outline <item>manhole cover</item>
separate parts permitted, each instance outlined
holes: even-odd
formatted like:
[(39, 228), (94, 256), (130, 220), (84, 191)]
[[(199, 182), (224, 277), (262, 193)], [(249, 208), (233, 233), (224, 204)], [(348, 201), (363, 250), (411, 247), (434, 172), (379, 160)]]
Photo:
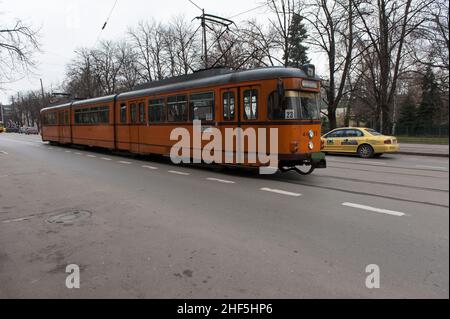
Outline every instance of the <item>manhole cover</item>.
[(70, 224), (81, 219), (90, 217), (91, 213), (87, 211), (75, 210), (59, 214), (51, 217), (47, 219), (47, 222), (51, 224)]

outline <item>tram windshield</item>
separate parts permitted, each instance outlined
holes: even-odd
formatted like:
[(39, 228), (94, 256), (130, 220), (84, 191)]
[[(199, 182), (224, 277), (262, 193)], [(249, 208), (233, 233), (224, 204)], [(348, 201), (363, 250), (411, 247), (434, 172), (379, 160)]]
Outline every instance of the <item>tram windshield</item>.
[(284, 99), (281, 100), (277, 92), (272, 93), (269, 98), (269, 118), (276, 120), (301, 120), (306, 119), (315, 120), (320, 119), (319, 99), (318, 94), (299, 91), (290, 90), (285, 92)]

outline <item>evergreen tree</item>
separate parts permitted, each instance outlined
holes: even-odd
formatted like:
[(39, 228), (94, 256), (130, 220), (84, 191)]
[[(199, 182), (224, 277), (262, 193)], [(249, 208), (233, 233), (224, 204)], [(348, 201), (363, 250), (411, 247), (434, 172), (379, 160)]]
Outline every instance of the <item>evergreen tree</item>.
[(307, 31), (303, 22), (303, 17), (299, 14), (294, 14), (291, 24), (288, 41), (291, 48), (288, 59), (288, 66), (300, 68), (299, 67), (310, 62), (307, 53), (308, 48), (303, 45), (308, 36)]
[(414, 100), (411, 95), (410, 93), (409, 93), (404, 101), (401, 106), (400, 121), (400, 126), (402, 129), (406, 129), (407, 134), (409, 135), (413, 135), (415, 131), (416, 122), (417, 118), (417, 109)]
[(422, 91), (422, 100), (417, 113), (417, 124), (416, 126), (419, 134), (431, 134), (434, 120), (439, 113), (439, 111), (441, 108), (441, 100), (440, 100), (438, 84), (436, 80), (435, 76), (431, 68), (428, 68), (423, 78)]

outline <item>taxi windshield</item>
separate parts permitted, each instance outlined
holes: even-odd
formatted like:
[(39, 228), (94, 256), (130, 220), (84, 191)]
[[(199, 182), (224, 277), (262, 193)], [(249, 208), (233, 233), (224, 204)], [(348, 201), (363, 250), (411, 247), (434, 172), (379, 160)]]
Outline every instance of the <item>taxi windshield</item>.
[(312, 93), (290, 90), (285, 92), (284, 98), (281, 102), (277, 92), (272, 93), (269, 98), (269, 113), (271, 119), (282, 120), (293, 120), (306, 119), (315, 120), (320, 119), (320, 115), (318, 95), (314, 93)]
[(381, 136), (384, 135), (380, 133), (375, 130), (371, 129), (366, 129), (367, 132), (373, 136)]

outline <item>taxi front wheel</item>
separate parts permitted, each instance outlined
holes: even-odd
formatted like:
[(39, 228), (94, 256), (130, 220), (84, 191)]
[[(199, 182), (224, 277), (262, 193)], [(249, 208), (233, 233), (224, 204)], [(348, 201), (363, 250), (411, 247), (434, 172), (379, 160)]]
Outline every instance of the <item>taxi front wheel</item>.
[(361, 158), (372, 158), (374, 155), (374, 150), (370, 145), (366, 144), (362, 145), (358, 148), (358, 153)]

